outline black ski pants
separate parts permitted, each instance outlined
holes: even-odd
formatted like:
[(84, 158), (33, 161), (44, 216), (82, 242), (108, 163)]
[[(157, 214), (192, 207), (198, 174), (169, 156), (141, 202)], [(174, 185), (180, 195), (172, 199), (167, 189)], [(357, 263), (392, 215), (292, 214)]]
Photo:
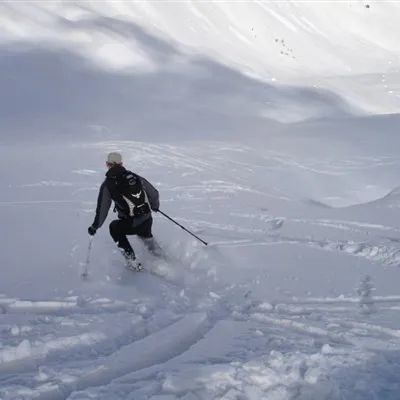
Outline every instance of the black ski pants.
[(153, 220), (151, 216), (141, 224), (135, 227), (133, 225), (131, 220), (125, 220), (121, 219), (115, 220), (111, 222), (109, 227), (112, 238), (117, 243), (119, 248), (123, 249), (126, 253), (131, 254), (135, 254), (127, 238), (127, 235), (137, 235), (141, 238), (148, 239), (153, 237), (151, 229)]

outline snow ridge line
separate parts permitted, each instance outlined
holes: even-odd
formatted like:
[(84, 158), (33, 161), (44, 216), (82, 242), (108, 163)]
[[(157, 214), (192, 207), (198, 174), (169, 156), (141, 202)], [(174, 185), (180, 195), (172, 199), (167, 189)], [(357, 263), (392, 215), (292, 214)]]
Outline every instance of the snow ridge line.
[(332, 342), (347, 345), (352, 345), (353, 343), (347, 339), (342, 335), (334, 334), (324, 329), (312, 326), (296, 321), (288, 319), (278, 318), (273, 318), (261, 313), (256, 313), (250, 316), (254, 320), (265, 323), (268, 323), (282, 327), (289, 328), (295, 331), (312, 336), (319, 337), (325, 337)]
[[(140, 317), (131, 322), (129, 326), (116, 334), (111, 336), (101, 332), (102, 328), (93, 331), (78, 335), (61, 337), (56, 339), (38, 343), (37, 341), (33, 344), (26, 340), (22, 341), (17, 347), (11, 347), (0, 350), (0, 373), (16, 373), (20, 374), (32, 370), (36, 369), (45, 362), (48, 362), (62, 355), (88, 348), (98, 354), (102, 347), (112, 348), (112, 351), (116, 351), (122, 346), (127, 345), (135, 341), (143, 339), (149, 333), (144, 326), (142, 318)], [(160, 330), (165, 329), (169, 324), (160, 328)], [(104, 356), (112, 353), (104, 353)]]
[(351, 329), (355, 328), (356, 329), (364, 329), (372, 333), (372, 332), (376, 334), (383, 335), (381, 334), (391, 337), (396, 338), (400, 338), (400, 330), (393, 329), (381, 326), (363, 322), (349, 321), (337, 320), (335, 322), (346, 328)]
[(211, 323), (206, 313), (193, 313), (185, 316), (180, 320), (164, 329), (131, 344), (123, 347), (111, 355), (103, 359), (102, 365), (97, 368), (70, 382), (43, 388), (40, 393), (34, 398), (37, 400), (65, 400), (72, 392), (82, 390), (91, 387), (104, 385), (119, 377), (157, 364), (161, 364), (183, 353), (203, 337), (210, 328)]
[(23, 314), (27, 313), (34, 314), (66, 315), (71, 313), (78, 314), (87, 314), (98, 313), (99, 311), (112, 312), (127, 311), (136, 304), (119, 301), (100, 302), (94, 299), (94, 300), (85, 301), (84, 299), (77, 299), (76, 301), (64, 300), (58, 300), (50, 301), (44, 300), (40, 301), (30, 300), (4, 299), (0, 299), (0, 314), (14, 314), (19, 313)]
[(400, 250), (390, 246), (365, 242), (345, 241), (322, 240), (318, 240), (310, 238), (305, 239), (274, 234), (270, 234), (266, 232), (264, 239), (257, 240), (251, 239), (246, 239), (213, 243), (221, 247), (235, 247), (268, 246), (286, 243), (286, 244), (301, 245), (308, 246), (314, 248), (319, 248), (328, 251), (334, 251), (343, 252), (356, 257), (360, 257), (388, 266), (400, 266)]
[(48, 356), (48, 355), (63, 351), (67, 348), (71, 351), (82, 346), (88, 346), (92, 347), (106, 340), (106, 336), (102, 333), (93, 332), (89, 332), (78, 335), (58, 338), (38, 345), (32, 346), (29, 341), (25, 340), (16, 348), (6, 349), (0, 350), (0, 373), (20, 373), (24, 371), (37, 368)]
[[(358, 304), (360, 301), (360, 299), (356, 297), (348, 297), (341, 296), (337, 297), (332, 297), (320, 298), (316, 297), (304, 298), (293, 298), (293, 301), (283, 303), (281, 304), (287, 305), (291, 305), (324, 304), (348, 304), (346, 303), (354, 304)], [(373, 301), (376, 303), (395, 303), (400, 302), (400, 296), (396, 295), (389, 295), (385, 296), (373, 296)]]

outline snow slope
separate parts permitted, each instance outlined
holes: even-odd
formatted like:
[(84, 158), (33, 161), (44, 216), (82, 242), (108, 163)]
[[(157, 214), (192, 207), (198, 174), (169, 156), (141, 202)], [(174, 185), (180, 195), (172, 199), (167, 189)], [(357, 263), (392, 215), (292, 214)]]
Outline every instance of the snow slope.
[[(257, 399), (307, 400), (400, 399), (400, 291), (398, 283), (400, 259), (398, 116), (398, 43), (395, 39), (399, 6), (394, 2), (168, 2), (56, 2), (1, 3), (0, 81), (2, 86), (0, 145), (0, 217), (2, 222), (0, 298), (0, 400), (54, 399), (253, 400)], [(94, 238), (87, 281), (80, 279), (88, 248), (87, 228), (92, 221), (107, 151), (122, 150), (126, 165), (155, 184), (160, 189), (162, 209), (211, 244), (205, 247), (160, 215), (154, 214), (154, 234), (168, 256), (166, 260), (152, 257), (136, 237), (131, 240), (146, 270), (140, 274), (127, 271), (108, 234), (107, 222)]]
[(399, 106), (399, 44), (397, 39), (400, 5), (394, 1), (279, 1), (214, 1), (134, 1), (69, 2), (60, 0), (49, 2), (4, 2), (0, 3), (1, 27), (1, 43), (14, 49), (19, 45), (63, 50), (81, 56), (105, 70), (143, 73), (156, 72), (172, 64), (178, 64), (185, 72), (188, 58), (206, 57), (271, 84), (291, 84), (332, 90), (343, 96), (356, 107), (374, 113), (398, 112)]
[(368, 9), (363, 1), (339, 2), (128, 2), (123, 1), (81, 2), (52, 1), (48, 2), (1, 2), (0, 7), (0, 83), (6, 96), (2, 97), (0, 110), (2, 139), (28, 138), (68, 136), (76, 140), (80, 137), (142, 139), (161, 135), (159, 127), (163, 127), (163, 135), (185, 136), (188, 131), (197, 137), (238, 134), (246, 130), (264, 131), (274, 129), (276, 121), (284, 123), (309, 119), (357, 114), (396, 113), (399, 109), (399, 51), (396, 37), (400, 6), (395, 2), (374, 2)]
[[(304, 399), (397, 398), (398, 386), (400, 332), (398, 274), (399, 258), (396, 194), (369, 203), (368, 190), (363, 191), (365, 203), (337, 209), (323, 204), (333, 191), (331, 185), (318, 185), (319, 196), (310, 199), (310, 181), (356, 182), (361, 175), (365, 181), (375, 185), (374, 194), (386, 188), (377, 184), (375, 177), (395, 170), (398, 161), (392, 149), (377, 153), (372, 134), (367, 150), (349, 159), (350, 145), (337, 155), (336, 163), (324, 156), (336, 141), (331, 135), (319, 147), (321, 152), (298, 155), (290, 150), (294, 137), (271, 140), (267, 152), (254, 142), (214, 141), (157, 144), (146, 142), (102, 142), (83, 145), (39, 145), (26, 148), (8, 146), (1, 155), (3, 161), (20, 150), (21, 174), (2, 180), (10, 189), (1, 198), (1, 219), (9, 229), (2, 250), (5, 279), (0, 280), (2, 341), (0, 351), (1, 399), (87, 399), (149, 399), (217, 399), (300, 398)], [(206, 248), (160, 216), (155, 215), (155, 234), (171, 258), (169, 262), (153, 259), (136, 239), (132, 241), (150, 274), (125, 271), (105, 228), (95, 238), (87, 282), (81, 281), (79, 276), (87, 251), (86, 226), (91, 223), (105, 153), (122, 148), (127, 164), (154, 182), (161, 190), (163, 209), (212, 244)], [(367, 274), (376, 288), (372, 305), (355, 291)], [(351, 194), (344, 185), (336, 194), (344, 203)], [(308, 137), (297, 138), (297, 148), (308, 148)], [(352, 200), (360, 200), (361, 193), (354, 193)], [(290, 175), (297, 185), (286, 182)]]

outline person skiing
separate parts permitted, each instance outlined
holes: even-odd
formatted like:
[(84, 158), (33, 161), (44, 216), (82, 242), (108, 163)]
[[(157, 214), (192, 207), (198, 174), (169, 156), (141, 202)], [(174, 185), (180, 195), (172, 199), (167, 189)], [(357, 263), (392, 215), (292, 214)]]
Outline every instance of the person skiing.
[(127, 235), (136, 235), (143, 240), (148, 249), (157, 255), (159, 248), (154, 239), (152, 233), (152, 211), (158, 212), (159, 206), (159, 194), (157, 189), (142, 177), (128, 170), (123, 166), (121, 153), (115, 152), (110, 152), (107, 157), (106, 165), (108, 169), (106, 177), (99, 190), (97, 202), (96, 213), (93, 223), (88, 229), (89, 235), (94, 236), (96, 232), (103, 224), (108, 214), (112, 201), (114, 201), (115, 206), (113, 210), (118, 212), (118, 218), (110, 223), (109, 230), (112, 238), (117, 244), (125, 258), (128, 268), (136, 270), (142, 270), (140, 262), (136, 261), (135, 253), (127, 238)]

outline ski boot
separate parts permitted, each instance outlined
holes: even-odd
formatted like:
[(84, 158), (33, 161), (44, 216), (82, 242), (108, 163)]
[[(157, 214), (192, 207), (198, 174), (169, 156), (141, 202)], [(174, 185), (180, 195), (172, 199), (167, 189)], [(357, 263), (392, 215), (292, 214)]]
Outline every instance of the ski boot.
[(125, 259), (125, 264), (126, 268), (132, 271), (139, 272), (143, 270), (143, 267), (140, 262), (136, 260), (136, 257), (134, 253), (132, 252), (121, 251)]
[(156, 257), (165, 258), (166, 256), (163, 250), (160, 246), (156, 241), (155, 239), (151, 237), (152, 238), (142, 238), (143, 242), (150, 253)]

